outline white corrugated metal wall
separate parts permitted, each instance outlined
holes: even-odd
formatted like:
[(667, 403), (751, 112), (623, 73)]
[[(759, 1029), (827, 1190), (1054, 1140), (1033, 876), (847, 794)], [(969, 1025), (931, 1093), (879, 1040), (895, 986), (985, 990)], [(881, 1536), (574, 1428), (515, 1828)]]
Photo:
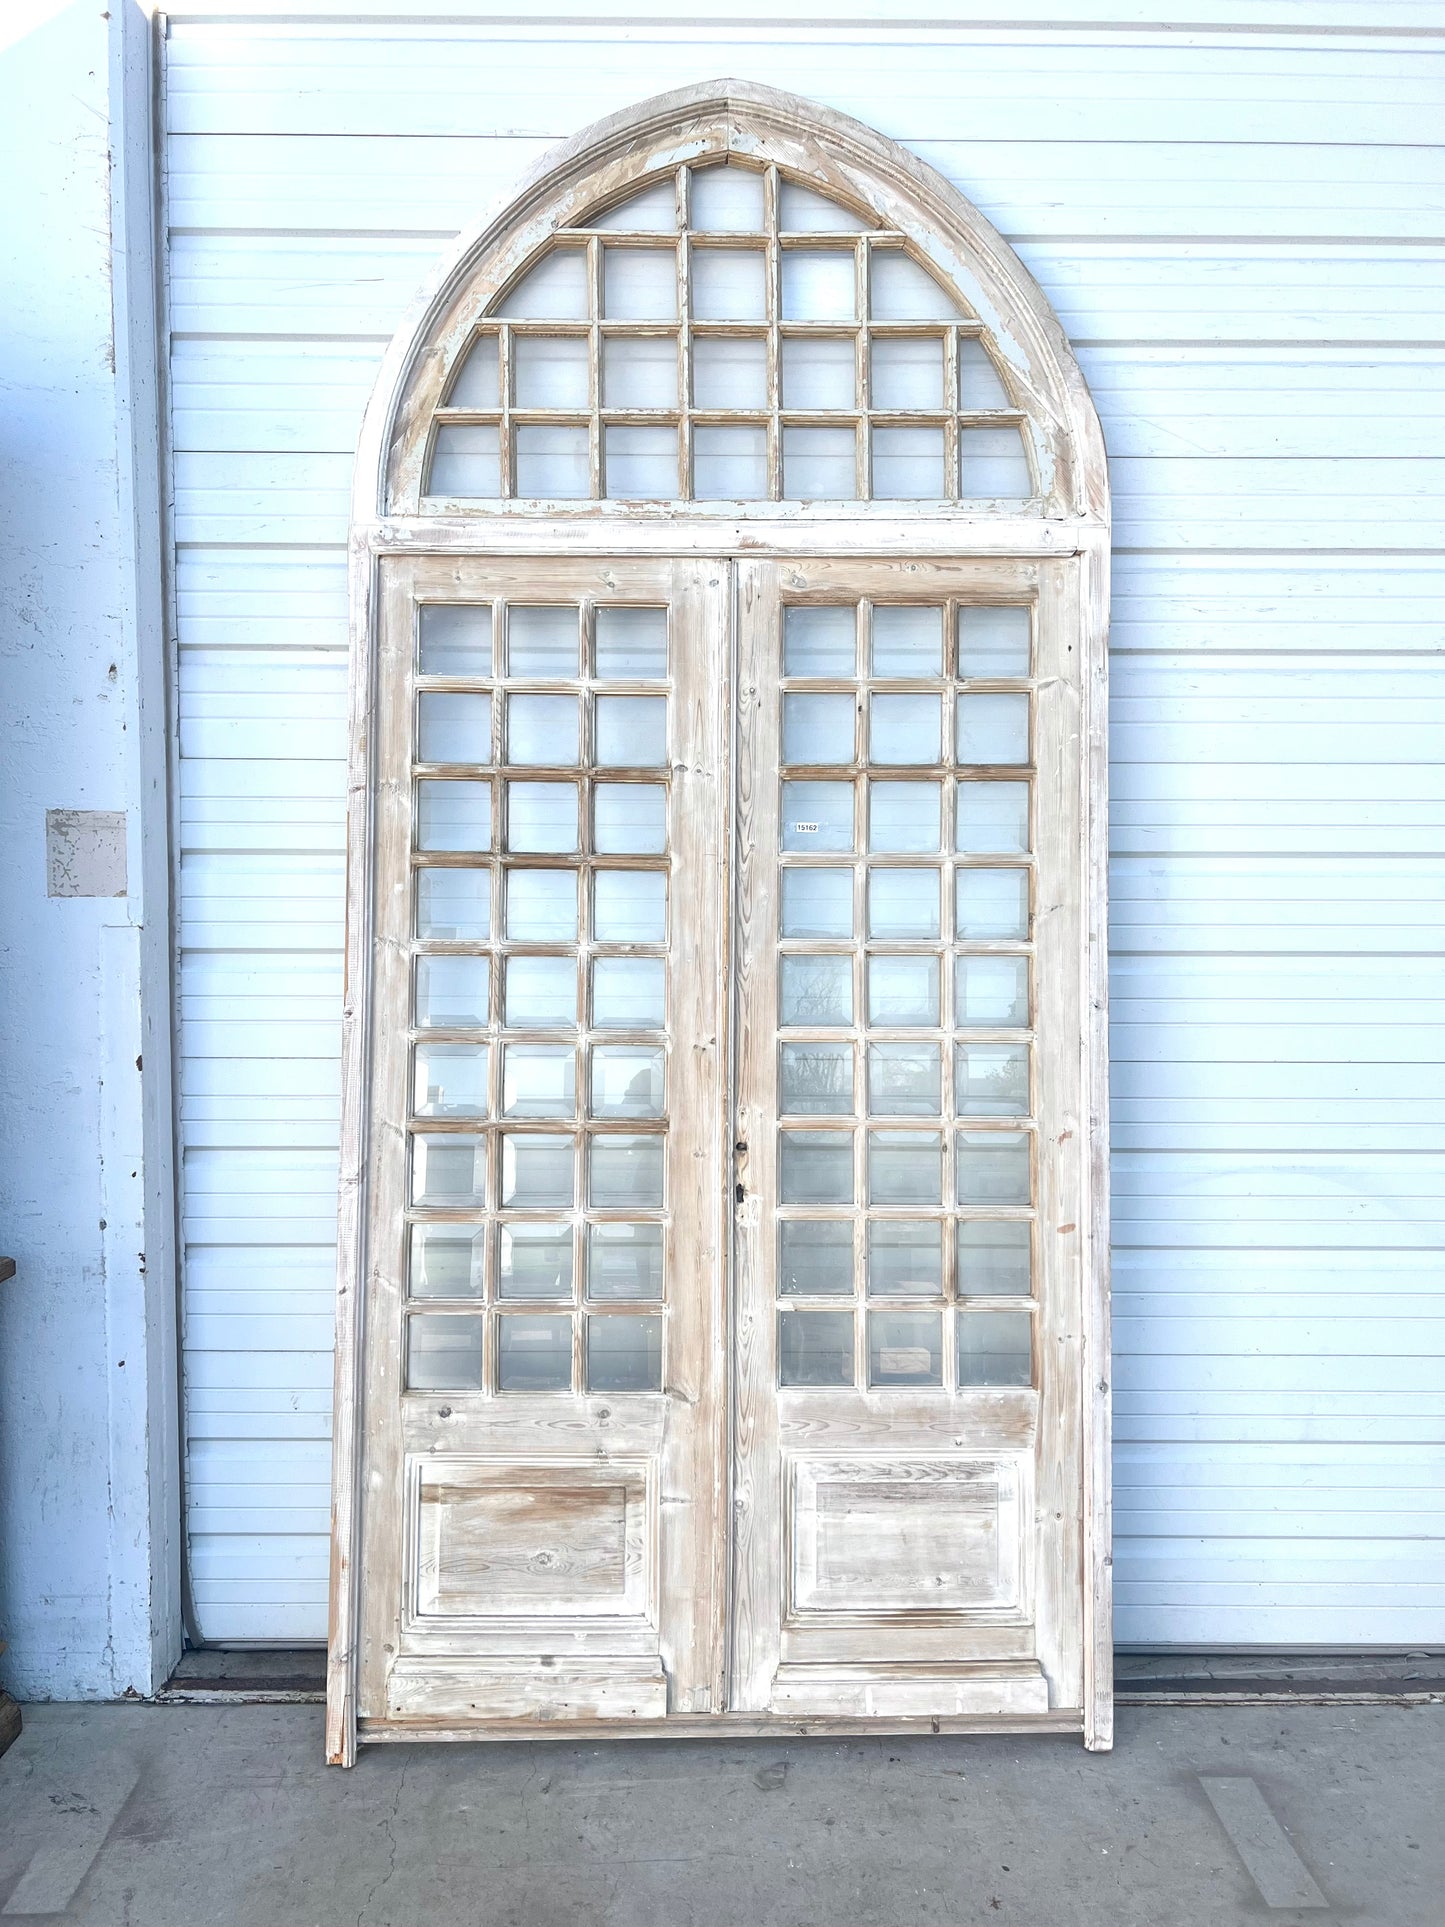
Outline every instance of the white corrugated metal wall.
[(905, 142), (954, 180), (1015, 243), (1076, 341), (1109, 437), (1116, 505), (1112, 811), (1118, 1628), (1121, 1643), (1410, 1643), (1445, 1638), (1439, 1445), (1445, 1425), (1440, 1254), (1445, 1138), (1441, 997), (1445, 428), (1445, 36), (1434, 0), (1155, 0), (960, 0), (893, 24), (881, 8), (804, 0), (766, 26), (680, 0), (655, 22), (608, 0), (526, 20), (453, 0), (445, 23), (404, 8), (291, 22), (264, 1), (217, 18), (172, 18), (164, 54), (179, 663), (186, 1421), (191, 1577), (201, 1632), (213, 1640), (323, 1638), (341, 938), (347, 485), (359, 416), (386, 338), (445, 243), (551, 142), (632, 99), (724, 72), (805, 91)]

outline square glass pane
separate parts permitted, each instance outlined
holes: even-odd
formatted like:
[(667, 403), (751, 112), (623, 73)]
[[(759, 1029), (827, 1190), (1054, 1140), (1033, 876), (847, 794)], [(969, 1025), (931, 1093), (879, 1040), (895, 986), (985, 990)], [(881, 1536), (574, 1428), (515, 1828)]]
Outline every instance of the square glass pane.
[(584, 410), (590, 406), (589, 342), (586, 336), (518, 335), (513, 337), (514, 387), (514, 406), (521, 408)]
[(789, 866), (782, 871), (781, 904), (781, 935), (786, 938), (849, 938), (853, 931), (853, 873), (851, 868), (824, 868)]
[(425, 763), (448, 764), (489, 764), (491, 760), (491, 700), (489, 696), (425, 690), (417, 696), (418, 726), (418, 758)]
[(933, 868), (870, 868), (868, 875), (868, 933), (871, 938), (889, 940), (937, 938), (940, 934), (940, 873)]
[(1031, 610), (1024, 606), (998, 606), (994, 607), (964, 607), (958, 611), (958, 638), (959, 676), (967, 678), (996, 678), (1027, 677), (1030, 672)]
[(876, 321), (926, 321), (955, 319), (962, 313), (955, 299), (926, 269), (899, 249), (874, 248), (870, 264), (870, 317)]
[(602, 1223), (588, 1226), (588, 1258), (587, 1295), (590, 1300), (655, 1302), (663, 1299), (664, 1231), (660, 1224)]
[(677, 274), (675, 249), (664, 249), (606, 246), (603, 250), (603, 316), (610, 320), (675, 320), (677, 316)]
[(600, 853), (646, 855), (664, 853), (667, 841), (667, 790), (659, 784), (608, 783), (596, 785), (593, 799), (594, 821), (594, 847)]
[(942, 1383), (942, 1315), (940, 1311), (889, 1310), (868, 1312), (869, 1384), (874, 1387), (936, 1386)]
[(675, 180), (668, 176), (603, 213), (589, 217), (587, 225), (604, 230), (639, 233), (674, 232), (677, 226), (677, 202)]
[(678, 402), (678, 344), (675, 336), (613, 336), (602, 339), (602, 385), (604, 406), (610, 408), (674, 410)]
[(570, 854), (578, 848), (578, 791), (572, 783), (512, 782), (507, 785), (508, 847), (511, 852), (526, 854)]
[(850, 1115), (853, 1110), (853, 1044), (844, 1042), (813, 1041), (781, 1044), (779, 1056), (779, 1110), (786, 1115)]
[(595, 1027), (621, 1029), (658, 1028), (666, 1022), (666, 974), (664, 960), (651, 958), (603, 957), (593, 960), (592, 1021)]
[(854, 1250), (852, 1222), (847, 1220), (782, 1220), (779, 1230), (779, 1293), (785, 1296), (851, 1296), (854, 1288)]
[(576, 1024), (577, 972), (575, 959), (571, 957), (539, 957), (513, 956), (505, 964), (505, 1023), (510, 1027), (572, 1027)]
[(501, 1299), (569, 1299), (573, 1296), (573, 1237), (570, 1223), (540, 1223), (524, 1221), (501, 1225), (498, 1236), (497, 1293)]
[(508, 1043), (503, 1053), (502, 1115), (508, 1118), (572, 1118), (575, 1114), (575, 1052), (570, 1045)]
[(916, 1204), (936, 1205), (942, 1203), (942, 1136), (937, 1132), (876, 1130), (868, 1134), (868, 1199), (873, 1205)]
[(961, 1296), (1029, 1296), (1031, 1289), (1031, 1223), (1024, 1221), (978, 1219), (961, 1221), (957, 1228), (957, 1289)]
[(851, 955), (785, 955), (780, 960), (780, 1023), (785, 1025), (827, 1026), (852, 1024), (853, 1016), (853, 963)]
[(486, 1203), (487, 1140), (476, 1136), (415, 1134), (412, 1138), (412, 1202), (417, 1204), (447, 1206)]
[(870, 1297), (938, 1298), (942, 1291), (942, 1221), (935, 1219), (872, 1219), (867, 1226), (867, 1289)]
[(693, 247), (690, 257), (690, 287), (693, 318), (703, 321), (763, 321), (766, 317), (765, 258), (761, 250)]
[(665, 1139), (662, 1135), (613, 1136), (593, 1136), (589, 1141), (589, 1202), (593, 1207), (633, 1209), (660, 1209), (664, 1200)]
[(723, 163), (693, 171), (690, 183), (689, 223), (694, 231), (760, 233), (764, 229), (763, 175), (735, 164)]
[(421, 1028), (463, 1028), (485, 1026), (489, 1020), (489, 959), (483, 956), (423, 955), (416, 960), (415, 1023)]
[(875, 499), (932, 500), (945, 497), (944, 433), (942, 427), (880, 426), (874, 428), (872, 440), (872, 493)]
[(871, 407), (879, 411), (942, 410), (944, 402), (943, 338), (936, 336), (873, 339), (871, 346)]
[(940, 959), (936, 956), (903, 956), (873, 955), (868, 960), (868, 1020), (871, 1025), (894, 1026), (936, 1026), (940, 1021)]
[(663, 767), (667, 760), (667, 699), (662, 696), (597, 696), (595, 704), (594, 761), (604, 767)]
[(870, 697), (869, 758), (875, 764), (911, 765), (939, 763), (942, 751), (942, 705), (939, 696), (925, 693), (883, 694), (875, 693)]
[(1027, 1026), (1029, 1021), (1028, 960), (1024, 957), (964, 956), (955, 958), (955, 1023), (960, 1026), (997, 1027)]
[(962, 1116), (1022, 1116), (1029, 1111), (1028, 1051), (1025, 1045), (961, 1044), (954, 1048), (955, 1114)]
[(711, 426), (699, 424), (693, 431), (693, 493), (696, 500), (768, 500), (767, 429), (761, 426)]
[(515, 477), (514, 494), (522, 499), (580, 499), (592, 496), (589, 429), (584, 425), (519, 424), (513, 430)]
[(694, 335), (691, 346), (693, 406), (698, 410), (755, 411), (768, 408), (767, 345), (762, 338)]
[(662, 943), (666, 935), (666, 873), (658, 871), (597, 870), (594, 875), (593, 940), (605, 943)]
[(936, 782), (872, 782), (869, 786), (869, 850), (881, 854), (933, 854), (939, 849), (941, 829), (941, 785)]
[(434, 604), (423, 605), (418, 612), (418, 670), (421, 675), (488, 677), (492, 671), (492, 613), (490, 605)]
[(499, 342), (496, 335), (485, 335), (477, 338), (464, 358), (447, 394), (446, 407), (463, 409), (492, 410), (500, 406), (499, 357)]
[(485, 1045), (426, 1043), (415, 1046), (412, 1114), (421, 1117), (485, 1117), (488, 1107), (488, 1050)]
[(407, 1319), (406, 1380), (408, 1390), (446, 1391), (475, 1391), (481, 1389), (483, 1320), (480, 1316), (434, 1315)]
[(514, 766), (575, 765), (579, 759), (579, 715), (578, 698), (568, 695), (511, 694), (507, 699), (506, 760)]
[(786, 233), (857, 233), (873, 225), (868, 219), (798, 183), (780, 179), (779, 186), (779, 228)]
[(434, 497), (494, 499), (500, 495), (500, 431), (496, 425), (451, 423), (437, 426), (425, 493)]
[(785, 782), (782, 787), (782, 850), (815, 854), (849, 852), (854, 848), (854, 793), (852, 782)]
[(667, 610), (662, 608), (601, 607), (595, 611), (596, 637), (596, 676), (602, 680), (660, 680), (667, 675)]
[(508, 612), (508, 676), (526, 680), (569, 680), (577, 678), (579, 667), (579, 610), (569, 605), (541, 606), (513, 606)]
[(485, 941), (490, 934), (491, 871), (473, 867), (419, 869), (416, 873), (416, 935), (421, 938), (457, 941)]
[(941, 676), (943, 669), (943, 609), (937, 606), (891, 605), (876, 605), (872, 612), (871, 673), (880, 678), (928, 678)]
[(1029, 1312), (969, 1310), (956, 1313), (958, 1380), (959, 1386), (1005, 1386), (1026, 1387), (1031, 1384), (1032, 1321)]
[(785, 426), (782, 433), (784, 498), (792, 500), (850, 500), (856, 498), (856, 433), (853, 427), (819, 427)]
[(852, 1204), (854, 1194), (853, 1159), (853, 1137), (851, 1131), (789, 1131), (780, 1134), (780, 1200), (785, 1204)]
[(423, 852), (486, 851), (491, 845), (491, 785), (485, 782), (424, 780), (417, 783), (417, 848)]
[(918, 1116), (939, 1116), (942, 1108), (942, 1046), (936, 1043), (872, 1042), (867, 1051), (868, 1108), (871, 1115)]
[(574, 1139), (569, 1135), (529, 1134), (505, 1134), (502, 1139), (502, 1169), (501, 1202), (504, 1207), (521, 1208), (571, 1207), (574, 1200)]
[(854, 605), (818, 606), (792, 606), (784, 608), (783, 658), (784, 674), (791, 678), (852, 678), (856, 673), (857, 615)]
[(513, 869), (506, 876), (506, 933), (510, 940), (547, 943), (574, 943), (578, 933), (577, 874), (570, 870), (539, 870)]
[(963, 854), (1023, 854), (1029, 849), (1029, 790), (1027, 782), (959, 782), (956, 795), (956, 849)]
[(844, 765), (853, 763), (855, 750), (856, 698), (850, 694), (809, 694), (787, 693), (783, 700), (783, 759), (785, 764)]
[(856, 264), (853, 250), (803, 249), (784, 249), (781, 260), (782, 318), (787, 321), (854, 321), (857, 316)]
[(571, 1386), (572, 1320), (568, 1314), (544, 1315), (514, 1313), (496, 1320), (498, 1343), (498, 1389), (502, 1392), (566, 1392)]
[(1034, 492), (1022, 429), (1015, 427), (967, 428), (960, 431), (960, 495), (966, 499), (1028, 499)]
[(678, 432), (674, 425), (609, 425), (604, 427), (604, 493), (609, 499), (634, 500), (675, 500), (679, 495)]
[(985, 765), (1020, 765), (1029, 762), (1029, 696), (1023, 693), (961, 694), (957, 699), (956, 761), (962, 764)]
[(959, 343), (958, 372), (960, 409), (967, 413), (1006, 410), (1012, 406), (997, 367), (981, 340), (966, 336)]
[(778, 1313), (779, 1380), (782, 1387), (822, 1387), (851, 1385), (854, 1380), (853, 1345), (853, 1316), (851, 1311), (822, 1310), (818, 1311), (789, 1310)]
[(574, 246), (556, 248), (517, 282), (501, 303), (498, 312), (508, 319), (545, 320), (587, 320), (590, 312), (586, 254), (582, 248)]
[(586, 1383), (589, 1393), (656, 1392), (662, 1390), (662, 1316), (655, 1314), (591, 1316), (586, 1320)]
[(484, 1289), (486, 1231), (478, 1227), (452, 1224), (413, 1224), (409, 1229), (408, 1293), (412, 1297), (441, 1298), (482, 1297)]
[(975, 869), (959, 869), (956, 874), (956, 930), (959, 938), (976, 941), (1025, 939), (1029, 925), (1029, 872), (1024, 869)]
[(624, 1118), (659, 1118), (664, 1114), (665, 1054), (661, 1048), (631, 1045), (598, 1046), (592, 1053), (590, 1113), (593, 1117)]
[(782, 407), (807, 413), (836, 409), (855, 410), (857, 403), (856, 346), (853, 336), (836, 337), (784, 337), (781, 346)]
[(956, 1201), (960, 1204), (1028, 1204), (1031, 1200), (1030, 1133), (1011, 1131), (959, 1131), (955, 1139)]

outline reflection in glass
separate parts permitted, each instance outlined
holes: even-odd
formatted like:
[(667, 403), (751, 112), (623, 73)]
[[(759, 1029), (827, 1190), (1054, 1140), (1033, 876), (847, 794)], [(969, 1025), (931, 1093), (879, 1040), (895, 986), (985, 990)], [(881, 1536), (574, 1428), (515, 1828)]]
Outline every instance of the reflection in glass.
[(784, 938), (849, 938), (853, 930), (853, 871), (836, 867), (789, 866), (782, 871), (780, 932)]
[(416, 968), (415, 1019), (418, 1027), (431, 1028), (484, 1026), (488, 1021), (490, 964), (486, 957), (442, 955), (418, 956)]
[(603, 315), (608, 319), (633, 320), (675, 320), (677, 316), (676, 256), (673, 249), (633, 248), (609, 246), (603, 248)]
[(875, 1130), (868, 1135), (868, 1202), (875, 1204), (938, 1204), (942, 1202), (942, 1137), (938, 1132)]
[(585, 253), (580, 247), (556, 248), (517, 283), (496, 311), (508, 319), (548, 320), (585, 320), (590, 316)]
[(966, 498), (1026, 499), (1032, 495), (1033, 487), (1022, 429), (1015, 427), (967, 428), (960, 431), (960, 494)]
[(506, 876), (506, 932), (510, 940), (550, 943), (575, 942), (578, 930), (576, 873), (570, 870), (537, 870), (513, 869)]
[(488, 1104), (488, 1051), (485, 1045), (428, 1043), (417, 1045), (414, 1056), (413, 1115), (431, 1117), (485, 1116)]
[(936, 782), (872, 782), (869, 786), (869, 850), (880, 854), (920, 854), (937, 852), (939, 846), (941, 823), (941, 786)]
[(779, 1292), (783, 1296), (852, 1295), (854, 1280), (853, 1228), (849, 1220), (781, 1220), (779, 1235)]
[(872, 1219), (867, 1226), (867, 1290), (872, 1297), (937, 1297), (942, 1291), (942, 1223), (936, 1219)]
[(1026, 764), (1029, 759), (1029, 698), (1025, 693), (964, 694), (957, 698), (957, 738), (956, 761), (965, 764)]
[(571, 1045), (529, 1044), (507, 1044), (503, 1054), (502, 1114), (507, 1117), (528, 1118), (571, 1118), (575, 1113), (575, 1055)]
[(995, 607), (963, 607), (958, 612), (959, 675), (968, 678), (996, 678), (1027, 677), (1030, 669), (1031, 612), (1027, 606), (999, 606)]
[(957, 302), (922, 266), (900, 250), (875, 248), (870, 260), (870, 317), (876, 321), (950, 320), (961, 314)]
[(423, 852), (482, 851), (491, 847), (491, 785), (485, 782), (424, 780), (417, 783), (417, 848)]
[(665, 965), (661, 959), (621, 957), (599, 957), (593, 962), (592, 1021), (596, 1027), (633, 1029), (661, 1027), (665, 1021)]
[(940, 933), (940, 875), (935, 868), (870, 868), (868, 875), (868, 935), (876, 939), (936, 939)]
[(498, 1349), (498, 1389), (503, 1392), (567, 1391), (571, 1385), (572, 1321), (568, 1314), (544, 1315), (514, 1313), (497, 1319)]
[(591, 474), (589, 432), (585, 426), (522, 424), (514, 429), (515, 495), (525, 499), (579, 499), (591, 496)]
[(1025, 1116), (1029, 1109), (1028, 1049), (1022, 1045), (960, 1044), (955, 1049), (955, 1110), (960, 1116)]
[(578, 610), (566, 605), (512, 606), (508, 613), (508, 675), (529, 680), (565, 680), (577, 677), (579, 664)]
[(593, 933), (595, 941), (610, 943), (663, 943), (666, 932), (666, 873), (659, 871), (602, 870), (594, 873)]
[(486, 1202), (486, 1141), (481, 1136), (435, 1135), (419, 1133), (412, 1137), (412, 1203), (445, 1206)]
[(594, 837), (596, 850), (601, 853), (626, 854), (660, 854), (666, 849), (666, 791), (661, 785), (611, 783), (597, 786), (594, 792)]
[(936, 764), (941, 758), (942, 728), (942, 708), (939, 696), (919, 693), (885, 694), (874, 693), (870, 700), (869, 735), (869, 756), (872, 763), (899, 765)]
[(505, 968), (505, 1023), (510, 1027), (570, 1027), (576, 1024), (577, 1008), (576, 961), (571, 957), (545, 957), (513, 956), (507, 960)]
[(976, 338), (964, 337), (959, 344), (959, 408), (965, 412), (986, 412), (1009, 409), (1011, 405), (996, 365), (982, 342)]
[(784, 609), (783, 655), (785, 676), (796, 678), (851, 678), (855, 674), (857, 618), (853, 605), (791, 606)]
[(571, 1299), (573, 1284), (573, 1238), (570, 1224), (520, 1221), (502, 1225), (498, 1236), (498, 1296), (504, 1299)]
[(871, 1310), (868, 1315), (869, 1384), (876, 1387), (935, 1386), (942, 1383), (942, 1314), (936, 1310), (883, 1311)]
[(1032, 1320), (1026, 1311), (995, 1311), (967, 1310), (956, 1314), (959, 1386), (1028, 1386), (1032, 1383), (1031, 1363)]
[(660, 1391), (662, 1384), (662, 1319), (660, 1315), (613, 1315), (589, 1317), (586, 1322), (586, 1381), (589, 1392), (623, 1393)]
[(669, 176), (600, 215), (589, 216), (587, 225), (606, 230), (626, 232), (673, 232), (677, 225), (676, 189), (673, 179)]
[(956, 1201), (960, 1204), (1027, 1204), (1031, 1201), (1030, 1136), (1024, 1131), (960, 1131), (955, 1138)]
[(595, 708), (595, 762), (602, 767), (662, 767), (667, 761), (667, 700), (661, 696), (597, 696)]
[(411, 1297), (479, 1297), (483, 1294), (486, 1232), (474, 1226), (451, 1224), (413, 1225), (409, 1229), (409, 1263), (408, 1290)]
[(693, 247), (690, 259), (690, 286), (693, 317), (703, 321), (761, 321), (765, 319), (765, 256), (759, 251), (734, 248)]
[(1002, 1027), (1026, 1026), (1029, 1018), (1027, 958), (1019, 957), (959, 956), (955, 962), (955, 1021), (959, 1026)]
[(767, 464), (767, 429), (761, 426), (721, 426), (698, 424), (693, 431), (693, 494), (697, 500), (766, 500), (769, 494)]
[(868, 1086), (868, 1108), (871, 1115), (938, 1116), (942, 1108), (942, 1049), (938, 1043), (870, 1042), (867, 1054)]
[(852, 851), (854, 842), (853, 811), (853, 787), (851, 783), (813, 782), (785, 782), (782, 787), (782, 846), (784, 850), (820, 854)]
[(871, 343), (871, 406), (882, 411), (941, 410), (944, 404), (943, 339), (937, 336), (878, 338)]
[(525, 408), (586, 410), (590, 401), (589, 345), (586, 336), (548, 336), (519, 334), (513, 337), (514, 379), (514, 405)]
[(608, 408), (647, 409), (673, 409), (678, 402), (678, 350), (675, 336), (609, 336), (602, 343), (602, 373), (603, 405)]
[(956, 848), (962, 854), (1010, 854), (1026, 852), (1029, 847), (1028, 786), (1026, 782), (960, 782), (957, 789), (956, 826)]
[(942, 427), (877, 426), (872, 437), (872, 493), (876, 499), (928, 500), (945, 497), (944, 433)]
[(418, 610), (418, 672), (423, 675), (486, 677), (492, 673), (492, 611), (488, 604), (428, 604)]
[(779, 182), (779, 228), (784, 233), (857, 233), (873, 223), (833, 201), (800, 184), (784, 180)]
[(481, 1390), (483, 1320), (478, 1316), (454, 1315), (432, 1315), (407, 1319), (406, 1380), (408, 1390)]
[(850, 1311), (814, 1311), (786, 1310), (778, 1313), (779, 1381), (783, 1387), (847, 1386), (853, 1384), (853, 1317)]
[(495, 335), (478, 337), (464, 358), (448, 392), (445, 405), (449, 407), (488, 410), (498, 408), (500, 400), (499, 367), (499, 342)]
[(429, 470), (426, 493), (435, 497), (493, 499), (500, 495), (500, 432), (496, 425), (451, 423), (437, 427)]
[(764, 228), (763, 177), (761, 173), (727, 162), (697, 170), (692, 173), (690, 187), (689, 222), (694, 231), (760, 233)]
[(418, 755), (421, 762), (441, 764), (486, 764), (491, 762), (491, 700), (489, 696), (424, 690), (417, 698), (418, 720)]
[(507, 1134), (502, 1137), (502, 1174), (501, 1201), (504, 1207), (524, 1208), (571, 1207), (574, 1197), (574, 1141), (570, 1135)]
[(598, 608), (595, 613), (596, 635), (596, 676), (603, 680), (650, 680), (664, 678), (667, 673), (667, 611), (662, 608), (638, 608), (614, 606)]
[(801, 1043), (784, 1043), (779, 1048), (780, 1112), (795, 1115), (847, 1115), (853, 1111), (853, 1046), (846, 1042), (813, 1041)]
[(658, 1118), (664, 1113), (664, 1052), (659, 1048), (628, 1045), (596, 1047), (592, 1053), (590, 1110), (593, 1117), (632, 1118)]
[(852, 249), (843, 251), (787, 249), (781, 259), (782, 315), (783, 320), (824, 321), (852, 321), (856, 318), (857, 302), (855, 258)]
[(588, 1226), (588, 1266), (587, 1295), (590, 1300), (659, 1302), (663, 1295), (664, 1228), (658, 1224), (604, 1223)]
[(658, 1209), (663, 1203), (665, 1139), (661, 1135), (593, 1136), (589, 1142), (589, 1203), (595, 1207)]
[(568, 695), (513, 694), (508, 698), (506, 757), (510, 764), (520, 766), (575, 765), (579, 758), (579, 725), (578, 698)]
[(804, 694), (788, 693), (783, 698), (783, 754), (785, 764), (850, 764), (854, 757), (856, 703), (852, 694)]
[(1031, 1289), (1031, 1226), (1028, 1222), (978, 1219), (961, 1222), (957, 1229), (957, 1284), (960, 1295), (981, 1296), (1027, 1296)]
[(857, 400), (856, 351), (852, 337), (785, 337), (781, 344), (782, 407), (808, 412), (835, 409), (854, 409)]
[(868, 1019), (870, 1024), (893, 1026), (933, 1026), (939, 1023), (940, 964), (937, 956), (902, 956), (872, 955), (868, 961)]
[(919, 678), (940, 676), (943, 669), (943, 609), (935, 606), (881, 605), (873, 609), (870, 659), (872, 674), (877, 677)]
[(820, 427), (784, 426), (782, 433), (783, 469), (783, 497), (792, 500), (849, 500), (857, 498), (856, 455), (856, 434), (853, 427)]
[(671, 424), (630, 425), (608, 424), (603, 429), (605, 496), (615, 500), (671, 500), (679, 496), (678, 430)]
[(761, 338), (697, 335), (691, 340), (693, 407), (705, 410), (762, 410), (768, 406), (766, 342)]
[(485, 941), (490, 931), (491, 875), (487, 869), (469, 867), (424, 868), (415, 872), (417, 896), (416, 933), (419, 938), (459, 941)]
[(853, 1140), (850, 1131), (789, 1131), (780, 1135), (780, 1199), (785, 1204), (844, 1204), (853, 1202)]
[(784, 1025), (826, 1026), (851, 1024), (853, 1019), (853, 968), (851, 955), (784, 955), (780, 961), (780, 1023)]
[(1026, 869), (959, 869), (956, 874), (956, 925), (958, 938), (976, 941), (1020, 939), (1027, 937), (1029, 918), (1029, 874)]

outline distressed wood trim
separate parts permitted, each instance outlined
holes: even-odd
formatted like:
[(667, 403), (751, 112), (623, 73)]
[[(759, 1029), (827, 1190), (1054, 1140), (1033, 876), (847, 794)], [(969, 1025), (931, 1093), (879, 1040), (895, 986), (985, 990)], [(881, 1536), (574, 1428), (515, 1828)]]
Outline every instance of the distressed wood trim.
[(1082, 1729), (1082, 1713), (1077, 1709), (1057, 1709), (1033, 1714), (858, 1718), (792, 1717), (726, 1713), (709, 1718), (671, 1717), (664, 1720), (565, 1722), (525, 1720), (468, 1723), (463, 1721), (362, 1722), (358, 1734), (361, 1744), (454, 1741), (554, 1740), (574, 1743), (581, 1740), (750, 1738), (1013, 1735), (1036, 1734), (1078, 1735)]
[(1097, 523), (1084, 518), (961, 515), (956, 508), (901, 517), (893, 504), (853, 505), (864, 513), (841, 513), (836, 505), (766, 505), (724, 517), (706, 514), (706, 505), (686, 503), (664, 505), (593, 502), (576, 511), (518, 514), (514, 503), (477, 515), (409, 515), (356, 523), (355, 532), (382, 553), (461, 554), (512, 557), (534, 556), (807, 558), (846, 555), (882, 560), (918, 556), (958, 560), (969, 557), (1024, 558), (1079, 554), (1097, 533)]

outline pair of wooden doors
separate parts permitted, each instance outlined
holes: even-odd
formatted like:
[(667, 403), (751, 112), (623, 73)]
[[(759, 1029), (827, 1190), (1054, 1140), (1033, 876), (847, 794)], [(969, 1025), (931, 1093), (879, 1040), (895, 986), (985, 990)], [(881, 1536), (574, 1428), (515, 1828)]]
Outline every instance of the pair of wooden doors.
[(363, 1735), (1017, 1723), (1090, 1731), (1086, 1327), (1091, 1214), (1084, 772), (1077, 557), (1012, 561), (494, 559), (383, 556), (369, 757), (371, 814), (361, 1342), (350, 1547), (339, 1541), (337, 1584), (354, 1602), (332, 1660)]

